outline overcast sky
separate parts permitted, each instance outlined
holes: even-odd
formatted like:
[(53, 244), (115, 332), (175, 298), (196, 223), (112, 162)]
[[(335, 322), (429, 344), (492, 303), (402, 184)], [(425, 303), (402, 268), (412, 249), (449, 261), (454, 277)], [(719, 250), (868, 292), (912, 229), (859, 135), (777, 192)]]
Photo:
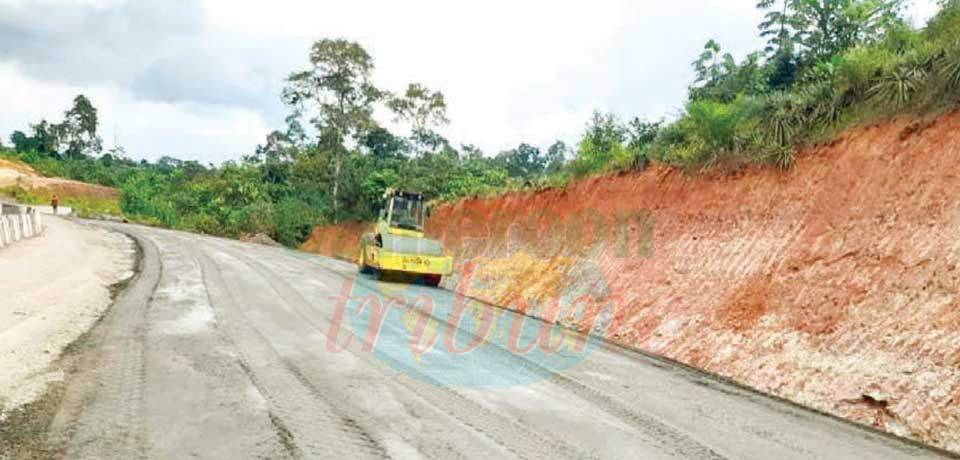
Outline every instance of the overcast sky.
[[(689, 65), (710, 37), (738, 57), (761, 46), (756, 29), (761, 15), (753, 8), (757, 0), (499, 0), (467, 1), (326, 0), (250, 2), (234, 0), (0, 0), (0, 133), (5, 143), (10, 133), (42, 118), (58, 122), (76, 94), (87, 94), (101, 113), (101, 134), (108, 149), (117, 139), (131, 157), (154, 159), (164, 155), (216, 163), (252, 152), (270, 130), (282, 127), (286, 110), (279, 97), (286, 75), (305, 66), (309, 47), (314, 39), (343, 37), (360, 42), (376, 59), (375, 82), (386, 89), (400, 90), (409, 82), (421, 82), (446, 94), (452, 123), (441, 130), (452, 142), (476, 144), (489, 154), (527, 142), (545, 147), (557, 139), (575, 143), (593, 109), (652, 119), (677, 113), (693, 74)], [(910, 13), (918, 23), (931, 15), (935, 0), (917, 0)]]

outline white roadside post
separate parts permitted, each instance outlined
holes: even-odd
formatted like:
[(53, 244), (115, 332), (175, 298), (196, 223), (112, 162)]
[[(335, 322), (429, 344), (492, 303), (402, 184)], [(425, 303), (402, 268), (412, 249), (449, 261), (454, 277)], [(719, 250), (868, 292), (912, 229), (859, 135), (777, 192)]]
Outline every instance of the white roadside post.
[(15, 243), (17, 240), (17, 231), (13, 215), (8, 216), (4, 216), (4, 221), (7, 227), (8, 231), (9, 244)]
[(42, 219), (41, 214), (38, 210), (34, 209), (34, 217), (35, 235), (41, 235), (45, 232), (42, 224)]
[(32, 228), (31, 221), (29, 213), (22, 213), (21, 216), (22, 226), (25, 239), (32, 237)]
[(21, 234), (18, 216), (14, 215), (15, 216), (10, 216), (10, 221), (13, 228), (13, 242), (17, 242), (21, 240)]
[[(31, 207), (18, 207), (14, 205), (7, 205), (0, 206), (0, 248), (3, 248), (21, 240), (42, 235), (44, 231), (43, 221), (38, 209)], [(5, 207), (7, 212), (3, 213)]]
[(1, 216), (0, 220), (3, 224), (5, 242), (9, 247), (14, 241), (14, 231), (11, 220), (9, 216)]

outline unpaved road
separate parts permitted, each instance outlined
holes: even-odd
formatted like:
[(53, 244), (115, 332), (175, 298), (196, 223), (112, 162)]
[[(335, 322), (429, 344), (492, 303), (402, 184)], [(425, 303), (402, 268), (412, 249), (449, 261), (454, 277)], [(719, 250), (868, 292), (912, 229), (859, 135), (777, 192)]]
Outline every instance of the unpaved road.
[[(163, 230), (119, 226), (139, 240), (144, 251), (143, 270), (91, 334), (86, 367), (71, 379), (50, 442), (62, 442), (68, 458), (319, 458), (548, 459), (571, 458), (635, 459), (680, 458), (934, 458), (936, 453), (722, 383), (695, 372), (634, 353), (595, 347), (568, 365), (538, 361), (537, 353), (512, 353), (494, 333), (473, 353), (444, 353), (444, 338), (421, 354), (411, 352), (411, 332), (425, 318), (424, 338), (454, 334), (453, 347), (464, 346), (473, 334), (446, 326), (443, 310), (457, 300), (448, 291), (383, 283), (357, 276), (355, 266), (340, 261), (284, 250)], [(362, 315), (377, 314), (376, 302), (347, 304), (342, 310), (335, 299), (345, 286), (352, 297), (386, 299), (400, 291), (410, 299), (425, 295), (434, 302), (431, 319), (418, 311), (425, 303), (393, 306), (398, 315), (386, 315), (375, 341), (365, 341), (369, 328)], [(475, 319), (492, 312), (512, 321), (513, 316), (490, 306), (473, 306), (469, 314)], [(552, 374), (551, 366), (566, 368)]]
[(49, 216), (43, 216), (45, 233), (22, 241), (0, 250), (0, 420), (11, 410), (32, 402), (44, 393), (50, 383), (62, 380), (62, 371), (51, 366), (62, 350), (92, 326), (110, 305), (110, 286), (132, 276), (135, 249), (132, 240), (120, 234)]

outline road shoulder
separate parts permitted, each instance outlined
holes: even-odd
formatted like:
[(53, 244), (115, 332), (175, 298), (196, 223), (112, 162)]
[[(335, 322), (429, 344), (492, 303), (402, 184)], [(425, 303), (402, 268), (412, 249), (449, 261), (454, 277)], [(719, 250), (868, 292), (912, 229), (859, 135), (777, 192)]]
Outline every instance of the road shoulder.
[(63, 396), (64, 382), (76, 368), (77, 355), (88, 332), (106, 313), (119, 287), (133, 276), (137, 255), (136, 244), (126, 236), (71, 220), (48, 218), (46, 231), (43, 235), (0, 250), (0, 368), (5, 369), (0, 375), (0, 458), (42, 458), (51, 453), (44, 450), (44, 436)]

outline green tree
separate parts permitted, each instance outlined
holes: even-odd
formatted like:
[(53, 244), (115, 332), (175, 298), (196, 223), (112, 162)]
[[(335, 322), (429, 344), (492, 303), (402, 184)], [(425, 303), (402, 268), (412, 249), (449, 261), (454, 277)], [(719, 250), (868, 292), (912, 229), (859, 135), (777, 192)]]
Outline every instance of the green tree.
[(693, 63), (696, 77), (695, 84), (700, 83), (705, 83), (717, 80), (725, 73), (732, 72), (736, 65), (733, 57), (728, 53), (721, 55), (722, 48), (716, 40), (710, 39), (704, 46), (703, 51)]
[(623, 144), (627, 139), (627, 131), (618, 118), (613, 114), (595, 111), (589, 121), (583, 137), (600, 150), (609, 151), (613, 149), (615, 145)]
[(88, 98), (81, 94), (75, 97), (72, 108), (66, 112), (64, 121), (58, 126), (60, 143), (64, 145), (64, 154), (69, 158), (82, 158), (85, 154), (94, 153), (99, 154), (102, 150), (102, 141), (97, 134), (99, 124), (97, 110)]
[(13, 145), (14, 150), (18, 152), (39, 152), (40, 144), (34, 136), (29, 136), (23, 132), (18, 130), (19, 131), (14, 131), (10, 137), (10, 140)]
[(664, 125), (664, 120), (660, 120), (655, 122), (648, 122), (643, 120), (636, 116), (633, 120), (631, 120), (627, 129), (628, 138), (628, 147), (634, 150), (639, 151), (644, 149), (655, 141), (660, 129)]
[(761, 53), (750, 53), (739, 65), (728, 52), (720, 56), (720, 46), (712, 39), (705, 46), (704, 51), (699, 58), (693, 64), (697, 77), (694, 83), (689, 90), (690, 100), (714, 100), (724, 102), (731, 102), (738, 96), (742, 94), (761, 94), (769, 91), (769, 68), (761, 64)]
[(508, 173), (510, 177), (525, 179), (529, 179), (536, 175), (542, 174), (547, 165), (547, 158), (543, 156), (538, 148), (522, 142), (517, 148), (502, 152), (497, 155), (496, 160)]
[(596, 111), (593, 115), (577, 148), (576, 156), (571, 164), (571, 169), (574, 175), (578, 177), (608, 169), (615, 164), (620, 164), (627, 166), (631, 163), (629, 151), (624, 145), (628, 137), (627, 130), (616, 116), (612, 114), (606, 114)]
[(558, 140), (548, 148), (545, 160), (546, 166), (544, 172), (548, 174), (555, 174), (561, 172), (566, 162), (569, 149), (563, 141)]
[(438, 91), (433, 91), (420, 83), (411, 83), (402, 95), (391, 97), (388, 102), (388, 106), (396, 116), (396, 121), (401, 121), (410, 124), (412, 131), (412, 140), (419, 146), (429, 146), (435, 149), (440, 146), (434, 141), (436, 136), (433, 131), (435, 127), (449, 123), (446, 113), (447, 105), (443, 94)]
[(762, 0), (756, 5), (759, 9), (767, 11), (764, 21), (760, 24), (761, 35), (768, 38), (768, 52), (788, 56), (797, 51), (801, 62), (811, 64), (834, 56), (857, 45), (877, 40), (889, 30), (904, 22), (901, 16), (906, 0)]
[(363, 145), (372, 155), (376, 159), (380, 161), (395, 160), (405, 158), (405, 154), (410, 150), (409, 144), (402, 138), (395, 135), (385, 128), (379, 127), (370, 131), (364, 139)]
[(761, 38), (767, 38), (767, 44), (764, 51), (773, 68), (769, 80), (770, 86), (775, 89), (783, 89), (791, 86), (797, 77), (799, 70), (799, 64), (796, 52), (796, 43), (798, 39), (794, 30), (792, 19), (788, 14), (791, 0), (760, 0), (757, 5), (758, 9), (767, 11), (762, 22), (759, 26)]
[(334, 222), (339, 221), (339, 198), (344, 155), (351, 154), (346, 142), (351, 141), (356, 145), (376, 124), (373, 118), (374, 105), (384, 94), (371, 83), (370, 77), (374, 68), (373, 59), (361, 45), (342, 39), (324, 39), (313, 43), (310, 55), (310, 69), (289, 75), (283, 94), (286, 101), (299, 114), (303, 110), (310, 110), (315, 114), (310, 120), (319, 133), (318, 145), (334, 152), (332, 193)]
[(13, 133), (11, 139), (17, 151), (24, 152), (35, 152), (51, 156), (57, 156), (60, 142), (59, 137), (59, 130), (56, 125), (50, 123), (43, 119), (39, 123), (30, 125), (32, 136), (27, 136), (23, 133), (19, 131)]

